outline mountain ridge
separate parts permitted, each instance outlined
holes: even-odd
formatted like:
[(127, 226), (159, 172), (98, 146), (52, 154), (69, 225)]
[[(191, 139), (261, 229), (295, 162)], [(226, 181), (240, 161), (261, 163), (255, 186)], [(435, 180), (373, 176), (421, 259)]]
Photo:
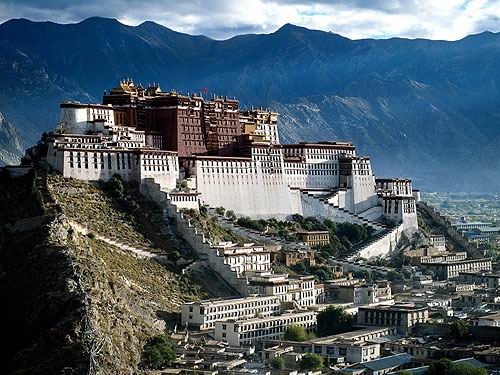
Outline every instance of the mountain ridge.
[(471, 35), (456, 41), (440, 41), (401, 38), (352, 40), (337, 34), (288, 24), (270, 34), (246, 34), (223, 40), (180, 33), (150, 21), (134, 26), (124, 25), (114, 19), (94, 17), (75, 24), (61, 24), (20, 20), (10, 20), (0, 25), (0, 78), (8, 89), (0, 92), (0, 107), (17, 127), (26, 147), (35, 142), (41, 132), (52, 129), (57, 121), (59, 102), (64, 99), (99, 102), (103, 91), (115, 86), (119, 79), (130, 77), (141, 83), (156, 81), (166, 90), (175, 89), (180, 92), (196, 92), (207, 86), (212, 93), (238, 97), (243, 106), (269, 106), (282, 112), (280, 129), (284, 141), (337, 139), (354, 141), (361, 152), (372, 156), (375, 173), (379, 175), (404, 175), (415, 179), (417, 186), (433, 190), (498, 191), (500, 186), (500, 161), (495, 149), (500, 148), (500, 34), (488, 32)]

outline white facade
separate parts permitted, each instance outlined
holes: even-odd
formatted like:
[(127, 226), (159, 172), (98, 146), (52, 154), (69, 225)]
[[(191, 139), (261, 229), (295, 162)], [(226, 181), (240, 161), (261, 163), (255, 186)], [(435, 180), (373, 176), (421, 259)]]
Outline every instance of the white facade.
[(437, 249), (437, 250), (444, 251), (446, 250), (446, 240), (444, 235), (432, 235), (428, 237), (429, 245)]
[(257, 274), (248, 276), (249, 286), (248, 286), (250, 293), (268, 296), (276, 296), (283, 302), (291, 302), (303, 307), (308, 306), (312, 306), (316, 304), (316, 300), (315, 281), (313, 276), (299, 276), (292, 278), (285, 274), (273, 274), (269, 272), (267, 273)]
[(411, 232), (417, 229), (416, 207), (410, 180), (389, 180), (394, 182), (377, 185), (373, 175), (369, 158), (355, 156), (355, 147), (348, 143), (325, 143), (314, 144), (276, 145), (254, 144), (251, 149), (251, 156), (246, 158), (200, 156), (187, 159), (185, 163), (187, 176), (200, 194), (202, 203), (215, 207), (221, 206), (242, 216), (287, 219), (293, 214), (326, 218), (336, 221), (347, 221), (361, 224), (366, 223), (380, 228), (373, 221), (383, 216), (397, 224), (403, 223), (402, 230)]
[(361, 363), (373, 360), (380, 357), (380, 344), (371, 343), (364, 341), (346, 340), (330, 339), (325, 339), (311, 340), (311, 352), (320, 355), (325, 358), (344, 358), (347, 363)]
[(98, 135), (67, 134), (54, 137), (48, 146), (47, 161), (50, 166), (61, 173), (65, 177), (71, 177), (77, 179), (89, 181), (107, 180), (116, 174), (126, 181), (134, 181), (140, 183), (146, 179), (152, 179), (161, 186), (162, 191), (169, 191), (175, 189), (179, 171), (177, 153), (138, 146), (138, 148), (120, 146), (108, 136)]
[(63, 102), (60, 106), (60, 113), (59, 126), (64, 133), (71, 134), (85, 134), (88, 132), (104, 131), (105, 126), (112, 126), (115, 124), (114, 119), (114, 112), (112, 106), (97, 104), (82, 104), (78, 102)]
[(168, 193), (168, 198), (171, 204), (175, 205), (177, 210), (184, 209), (190, 209), (199, 210), (199, 194), (195, 191), (183, 191), (175, 190)]
[(248, 272), (266, 272), (271, 271), (272, 265), (271, 266), (270, 251), (265, 250), (263, 246), (254, 246), (253, 244), (249, 244), (242, 246), (237, 246), (231, 243), (232, 244), (221, 244), (213, 247), (218, 255), (224, 257), (224, 263), (228, 265), (239, 276), (243, 275)]
[(206, 300), (206, 301), (186, 303), (182, 305), (181, 321), (183, 326), (195, 326), (202, 330), (214, 328), (217, 321), (225, 321), (231, 319), (236, 320), (240, 319), (253, 318), (257, 316), (267, 316), (280, 314), (281, 308), (281, 301), (276, 296), (264, 296), (260, 297), (252, 297), (232, 299)]
[(278, 339), (282, 337), (288, 326), (293, 324), (301, 326), (310, 331), (315, 330), (317, 319), (317, 313), (312, 311), (307, 311), (303, 312), (289, 313), (277, 316), (273, 316), (243, 320), (233, 320), (215, 323), (215, 339), (225, 341), (231, 346), (240, 346), (249, 345), (265, 339)]
[(475, 317), (471, 319), (471, 324), (474, 326), (483, 326), (496, 327), (500, 327), (500, 313), (496, 313), (496, 314), (487, 315), (483, 316)]

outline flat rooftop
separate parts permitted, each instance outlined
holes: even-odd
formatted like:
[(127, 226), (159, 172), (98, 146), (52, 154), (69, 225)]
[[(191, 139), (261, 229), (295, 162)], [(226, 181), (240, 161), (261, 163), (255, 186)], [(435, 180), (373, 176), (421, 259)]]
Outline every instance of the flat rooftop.
[(385, 305), (371, 306), (373, 307), (367, 306), (361, 306), (360, 305), (359, 310), (373, 310), (394, 311), (399, 311), (403, 312), (410, 311), (423, 310), (427, 309), (427, 306), (411, 304), (395, 304), (393, 305)]
[(273, 299), (278, 299), (278, 296), (252, 296), (248, 297), (240, 298), (241, 297), (234, 298), (230, 298), (226, 299), (218, 298), (204, 300), (185, 303), (183, 305), (202, 305), (204, 306), (230, 304), (252, 302)]

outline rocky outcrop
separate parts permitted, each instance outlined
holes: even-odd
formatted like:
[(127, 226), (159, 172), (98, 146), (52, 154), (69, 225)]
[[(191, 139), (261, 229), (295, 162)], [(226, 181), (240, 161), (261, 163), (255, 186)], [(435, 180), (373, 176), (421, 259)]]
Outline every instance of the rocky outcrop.
[[(209, 296), (198, 283), (155, 260), (157, 255), (143, 249), (161, 250), (155, 238), (143, 231), (130, 212), (121, 212), (122, 206), (101, 187), (56, 176), (40, 173), (18, 178), (0, 178), (0, 189), (5, 199), (0, 202), (0, 209), (3, 213), (11, 211), (12, 215), (1, 215), (0, 274), (3, 300), (2, 321), (8, 322), (4, 337), (10, 344), (2, 363), (7, 373), (20, 374), (137, 374), (142, 372), (141, 365), (142, 347), (148, 338), (174, 326), (177, 321), (179, 308), (182, 303)], [(110, 228), (104, 226), (105, 219), (124, 235), (121, 243), (109, 237)], [(45, 217), (35, 229), (29, 217)], [(75, 203), (80, 196), (78, 210), (72, 210), (68, 202)], [(105, 201), (98, 202), (89, 198), (89, 192)], [(126, 242), (130, 238), (144, 245), (140, 250), (135, 242)], [(163, 249), (166, 257), (172, 249)], [(150, 228), (154, 234), (155, 226), (150, 222)], [(140, 203), (136, 215), (141, 215)], [(18, 221), (31, 223), (22, 226)], [(92, 216), (94, 223), (87, 222)]]
[(0, 111), (0, 165), (11, 164), (19, 164), (23, 151), (22, 143), (16, 129), (10, 122), (6, 121), (4, 116)]

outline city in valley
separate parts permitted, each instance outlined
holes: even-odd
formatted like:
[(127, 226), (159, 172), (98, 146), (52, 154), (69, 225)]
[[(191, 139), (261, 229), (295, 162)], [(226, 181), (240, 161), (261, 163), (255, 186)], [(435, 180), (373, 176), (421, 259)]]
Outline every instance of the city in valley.
[[(93, 373), (116, 373), (268, 375), (283, 374), (490, 374), (500, 369), (500, 266), (498, 262), (499, 220), (494, 198), (487, 216), (472, 216), (446, 198), (415, 189), (410, 178), (374, 176), (369, 155), (360, 155), (349, 139), (288, 144), (281, 141), (279, 132), (280, 114), (266, 108), (242, 108), (236, 97), (163, 91), (156, 83), (144, 86), (126, 78), (104, 92), (102, 103), (61, 102), (59, 122), (37, 145), (27, 150), (21, 165), (2, 168), (2, 186), (8, 193), (4, 204), (18, 205), (4, 225), (8, 240), (18, 245), (22, 234), (45, 225), (50, 244), (58, 244), (72, 260), (73, 288), (86, 296), (77, 315), (85, 310), (85, 329), (72, 331), (82, 347)], [(129, 370), (120, 370), (113, 358), (126, 358)], [(13, 201), (21, 192), (25, 198)]]

